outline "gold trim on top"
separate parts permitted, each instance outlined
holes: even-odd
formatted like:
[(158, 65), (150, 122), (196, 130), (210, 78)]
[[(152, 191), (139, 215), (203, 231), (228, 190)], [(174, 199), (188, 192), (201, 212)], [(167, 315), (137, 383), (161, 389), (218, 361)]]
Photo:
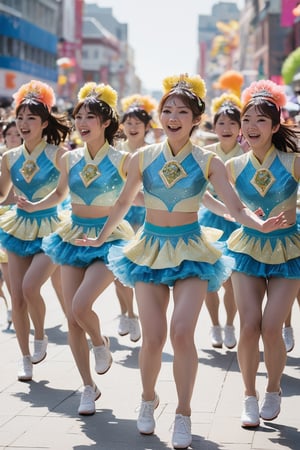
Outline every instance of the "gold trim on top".
[(34, 160), (26, 159), (23, 164), (20, 170), (20, 172), (27, 183), (30, 183), (32, 179), (35, 175), (40, 169), (39, 167)]
[(266, 194), (269, 190), (276, 180), (269, 169), (265, 168), (261, 168), (256, 171), (252, 179), (251, 178), (251, 183), (256, 189), (260, 194), (261, 196), (265, 196)]
[(85, 186), (86, 187), (87, 187), (95, 180), (101, 176), (101, 172), (98, 169), (97, 165), (91, 163), (87, 163), (84, 167), (80, 173), (80, 176)]
[(178, 161), (174, 160), (165, 163), (161, 170), (160, 169), (159, 174), (164, 183), (167, 188), (171, 188), (172, 186), (176, 184), (176, 182), (183, 178), (187, 176), (187, 174), (184, 169)]

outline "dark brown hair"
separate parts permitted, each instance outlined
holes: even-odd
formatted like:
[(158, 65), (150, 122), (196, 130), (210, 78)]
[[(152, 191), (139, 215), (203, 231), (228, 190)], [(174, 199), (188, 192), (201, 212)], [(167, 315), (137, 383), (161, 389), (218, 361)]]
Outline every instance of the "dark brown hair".
[[(169, 98), (176, 97), (181, 99), (185, 106), (191, 110), (193, 115), (193, 119), (197, 119), (201, 117), (205, 110), (205, 103), (202, 99), (198, 97), (189, 89), (180, 86), (176, 86), (176, 87), (165, 94), (161, 99), (158, 106), (158, 110), (159, 114), (161, 114), (165, 103)], [(196, 125), (191, 128), (190, 135), (191, 136), (197, 126), (197, 125)]]
[(278, 131), (272, 134), (272, 142), (277, 149), (284, 152), (299, 152), (297, 141), (297, 137), (296, 133), (281, 122), (281, 109), (276, 106), (273, 102), (269, 100), (264, 97), (257, 97), (251, 99), (243, 108), (241, 112), (241, 119), (244, 115), (251, 107), (254, 107), (256, 111), (272, 120), (272, 126), (276, 126), (279, 125)]
[(86, 109), (100, 118), (101, 123), (111, 120), (109, 126), (105, 128), (105, 137), (111, 146), (113, 145), (114, 139), (119, 127), (119, 117), (116, 111), (114, 111), (106, 102), (97, 99), (93, 97), (86, 97), (83, 101), (79, 102), (75, 107), (72, 114), (74, 119), (78, 112), (82, 106)]
[(43, 123), (48, 121), (48, 125), (43, 129), (42, 136), (46, 138), (47, 143), (58, 145), (65, 140), (70, 132), (70, 127), (67, 119), (67, 115), (58, 115), (51, 113), (45, 105), (33, 99), (29, 102), (27, 98), (25, 103), (20, 103), (16, 110), (16, 117), (27, 107), (32, 114), (40, 117)]

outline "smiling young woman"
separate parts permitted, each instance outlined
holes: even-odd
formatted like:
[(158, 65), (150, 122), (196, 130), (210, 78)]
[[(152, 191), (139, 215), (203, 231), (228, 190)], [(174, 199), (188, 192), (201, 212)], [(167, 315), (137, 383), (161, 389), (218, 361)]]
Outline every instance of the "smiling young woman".
[[(296, 134), (281, 122), (281, 109), (285, 104), (286, 99), (282, 88), (269, 80), (261, 80), (251, 84), (243, 93), (244, 106), (241, 113), (242, 132), (251, 149), (243, 155), (228, 161), (228, 170), (230, 178), (244, 204), (254, 211), (261, 208), (264, 221), (279, 213), (284, 213), (286, 220), (286, 228), (265, 234), (247, 227), (243, 227), (233, 232), (228, 241), (228, 254), (234, 257), (236, 264), (231, 278), (240, 319), (240, 335), (238, 349), (238, 360), (245, 388), (245, 396), (241, 422), (243, 427), (255, 427), (259, 425), (260, 417), (265, 420), (274, 420), (280, 412), (282, 394), (280, 384), (286, 360), (286, 351), (282, 336), (282, 327), (299, 289), (300, 260), (300, 237), (296, 217), (297, 195), (300, 173), (300, 156), (298, 152)], [(259, 362), (259, 343), (261, 337), (264, 348), (264, 360), (267, 372), (267, 386), (262, 402), (259, 408), (256, 387), (256, 379)]]
[(167, 138), (161, 143), (144, 147), (134, 154), (130, 161), (126, 183), (101, 232), (96, 238), (84, 237), (76, 241), (80, 245), (101, 246), (119, 223), (128, 210), (142, 186), (144, 194), (146, 213), (146, 221), (136, 237), (122, 249), (111, 249), (108, 256), (109, 266), (122, 283), (135, 288), (143, 338), (139, 358), (139, 362), (143, 389), (137, 428), (141, 434), (152, 434), (155, 429), (154, 411), (160, 402), (155, 388), (161, 365), (162, 352), (168, 333), (167, 311), (171, 293), (173, 298), (173, 308), (170, 326), (170, 337), (174, 352), (173, 370), (178, 398), (172, 441), (174, 448), (186, 448), (192, 443), (191, 424), (191, 401), (198, 364), (198, 359), (194, 339), (195, 327), (207, 290), (216, 291), (229, 276), (231, 268), (228, 259), (209, 242), (209, 238), (198, 222), (198, 211), (205, 191), (210, 180), (218, 194), (238, 221), (258, 229), (268, 231), (284, 226), (284, 218), (280, 216), (264, 222), (242, 204), (229, 182), (224, 164), (215, 154), (194, 145), (190, 138), (200, 121), (205, 109), (205, 82), (198, 76), (181, 75), (169, 77), (163, 81), (164, 93), (158, 108), (159, 118)]
[[(59, 221), (58, 209), (54, 208), (41, 210), (38, 214), (22, 211), (18, 208), (13, 208), (0, 218), (1, 237), (1, 243), (7, 252), (9, 277), (11, 281), (12, 318), (22, 356), (17, 377), (21, 381), (27, 381), (32, 379), (32, 364), (36, 364), (43, 360), (46, 356), (48, 340), (44, 329), (45, 317), (45, 304), (41, 294), (41, 287), (56, 269), (50, 258), (42, 251), (43, 238), (56, 229)], [(16, 108), (15, 114), (17, 128), (23, 141), (21, 145), (5, 152), (2, 159), (0, 183), (0, 197), (1, 201), (5, 200), (13, 187), (16, 195), (22, 195), (33, 201), (41, 199), (56, 187), (59, 177), (59, 161), (65, 151), (61, 145), (69, 133), (69, 126), (66, 116), (54, 115), (51, 110), (55, 103), (55, 96), (52, 88), (46, 84), (35, 80), (21, 86), (14, 96)], [(30, 318), (34, 328), (34, 349), (32, 357), (29, 346)]]

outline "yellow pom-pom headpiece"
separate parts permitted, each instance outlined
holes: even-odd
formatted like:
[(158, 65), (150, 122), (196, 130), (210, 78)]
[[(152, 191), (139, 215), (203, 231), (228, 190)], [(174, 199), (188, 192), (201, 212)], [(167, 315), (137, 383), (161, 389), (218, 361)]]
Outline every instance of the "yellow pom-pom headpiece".
[(111, 86), (103, 84), (104, 83), (98, 84), (94, 82), (88, 82), (80, 89), (78, 95), (78, 101), (83, 102), (86, 100), (94, 100), (99, 102), (103, 101), (108, 105), (114, 110), (116, 110), (118, 97), (117, 93)]
[(121, 100), (121, 104), (122, 110), (125, 113), (129, 111), (131, 109), (140, 109), (146, 111), (149, 115), (157, 108), (157, 104), (156, 100), (149, 96), (143, 96), (139, 94), (134, 94), (134, 95), (126, 97)]
[(262, 98), (268, 100), (276, 105), (277, 109), (282, 108), (286, 103), (287, 99), (283, 87), (277, 84), (270, 80), (261, 80), (254, 82), (247, 88), (243, 91), (242, 96), (242, 100), (243, 104), (246, 104), (253, 99), (258, 98)]
[(17, 109), (21, 105), (19, 104), (41, 103), (46, 106), (49, 111), (50, 112), (55, 103), (55, 95), (53, 89), (47, 84), (40, 81), (35, 80), (31, 80), (30, 82), (22, 85), (19, 89), (13, 96), (15, 103)]
[(211, 107), (211, 111), (213, 115), (214, 115), (222, 109), (231, 108), (236, 108), (240, 110), (241, 110), (242, 106), (241, 100), (235, 95), (233, 94), (227, 94), (225, 93), (218, 97), (212, 100)]
[(163, 80), (163, 91), (165, 95), (169, 92), (178, 88), (189, 90), (200, 99), (204, 99), (206, 92), (206, 86), (204, 80), (198, 75), (193, 76), (189, 77), (188, 74), (182, 74), (178, 76), (172, 76), (168, 77)]

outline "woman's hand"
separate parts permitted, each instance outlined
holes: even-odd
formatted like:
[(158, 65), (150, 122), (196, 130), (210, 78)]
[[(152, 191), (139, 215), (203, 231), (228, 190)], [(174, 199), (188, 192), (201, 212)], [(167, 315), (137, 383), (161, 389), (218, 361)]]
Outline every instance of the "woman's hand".
[(285, 217), (284, 212), (283, 212), (278, 215), (270, 218), (263, 222), (262, 227), (262, 231), (266, 233), (274, 231), (278, 229), (284, 228), (288, 226), (287, 221)]
[(18, 196), (17, 198), (17, 202), (16, 203), (18, 208), (25, 210), (27, 212), (32, 212), (36, 209), (34, 203), (30, 202), (29, 200), (22, 196)]
[(84, 237), (75, 239), (75, 244), (79, 246), (82, 246), (87, 247), (85, 246), (98, 247), (100, 246), (104, 243), (98, 238), (89, 238), (85, 235), (82, 236)]

